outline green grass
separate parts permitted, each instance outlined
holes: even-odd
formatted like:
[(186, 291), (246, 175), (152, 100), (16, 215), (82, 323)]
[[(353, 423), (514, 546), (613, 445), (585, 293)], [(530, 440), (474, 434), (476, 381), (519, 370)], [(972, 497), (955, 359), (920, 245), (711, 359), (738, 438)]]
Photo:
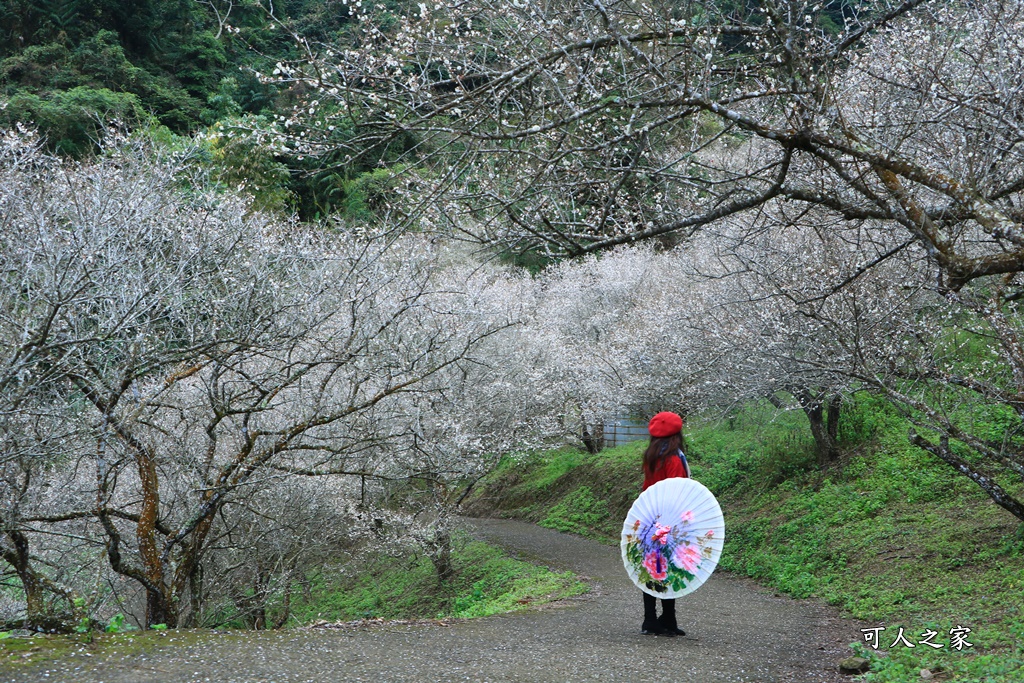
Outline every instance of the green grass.
[(586, 532), (601, 527), (610, 517), (607, 503), (603, 499), (596, 497), (588, 486), (580, 486), (568, 494), (551, 508), (549, 513), (538, 523), (542, 526), (560, 531), (573, 533)]
[(593, 455), (576, 449), (564, 448), (546, 452), (538, 452), (506, 459), (484, 483), (465, 506), (469, 514), (488, 514), (519, 518), (544, 526), (607, 542), (617, 542), (625, 513), (640, 491), (639, 463), (644, 444), (636, 442)]
[[(585, 593), (588, 587), (570, 572), (558, 572), (510, 557), (499, 548), (458, 535), (455, 544), (454, 561), (456, 576), (449, 586), (439, 587), (432, 563), (422, 555), (371, 558), (357, 569), (327, 571), (314, 579), (307, 597), (298, 591), (293, 598), (288, 627), (302, 626), (318, 621), (347, 621), (368, 618), (402, 619), (417, 618), (471, 618), (521, 610)], [(39, 635), (30, 638), (6, 637), (6, 632), (0, 632), (0, 670), (60, 659), (77, 654), (132, 656), (160, 647), (184, 646), (204, 641), (212, 632), (206, 629), (172, 629), (146, 632), (137, 630), (124, 633), (93, 633), (61, 635)], [(234, 636), (245, 637), (253, 631), (233, 630), (217, 632), (219, 638)]]
[[(908, 425), (883, 402), (865, 394), (846, 407), (840, 433), (843, 457), (824, 472), (817, 469), (806, 419), (801, 412), (780, 412), (767, 403), (749, 406), (722, 420), (696, 421), (687, 431), (689, 460), (694, 477), (714, 491), (725, 511), (727, 533), (720, 568), (743, 574), (792, 597), (821, 599), (841, 608), (848, 615), (886, 626), (878, 651), (857, 647), (872, 660), (872, 670), (863, 680), (884, 683), (918, 680), (921, 668), (945, 671), (945, 680), (1019, 683), (1024, 677), (1024, 525), (985, 496), (977, 486), (944, 463), (906, 442)], [(617, 542), (623, 518), (639, 490), (643, 441), (589, 455), (583, 452), (538, 454), (498, 470), (478, 494), (470, 509), (519, 517), (608, 542)], [(901, 626), (914, 644), (925, 630), (936, 630), (943, 649), (889, 647)], [(971, 647), (958, 651), (948, 646), (950, 628), (969, 626)]]
[(514, 611), (580, 594), (586, 591), (586, 586), (570, 572), (561, 573), (507, 556), (499, 549), (479, 541), (468, 541), (464, 538), (457, 541), (457, 551), (454, 555), (455, 577), (450, 584), (439, 587), (434, 567), (424, 555), (414, 555), (403, 558), (376, 557), (368, 560), (358, 569), (324, 574), (316, 578), (308, 597), (293, 598), (291, 624), (298, 625), (320, 620), (343, 621), (367, 618), (469, 618)]

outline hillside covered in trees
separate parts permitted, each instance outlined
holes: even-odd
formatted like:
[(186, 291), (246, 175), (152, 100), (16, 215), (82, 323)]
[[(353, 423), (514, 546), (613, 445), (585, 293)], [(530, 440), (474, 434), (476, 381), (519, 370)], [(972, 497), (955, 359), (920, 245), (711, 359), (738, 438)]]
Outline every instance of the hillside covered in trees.
[[(114, 124), (133, 129), (148, 128), (158, 135), (196, 136), (226, 126), (263, 127), (293, 108), (300, 94), (266, 82), (262, 75), (272, 73), (276, 62), (302, 56), (297, 34), (310, 41), (334, 41), (345, 45), (353, 39), (348, 5), (338, 0), (313, 0), (262, 5), (257, 1), (199, 2), (192, 0), (127, 3), (78, 0), (35, 2), (16, 0), (0, 6), (0, 126), (29, 125), (44, 135), (48, 149), (78, 159), (94, 153), (107, 125)], [(247, 184), (265, 207), (288, 211), (297, 210), (307, 216), (326, 215), (339, 200), (339, 182), (366, 170), (358, 164), (339, 171), (329, 159), (308, 163), (262, 150), (248, 138), (233, 145), (210, 144), (206, 162), (226, 185)]]

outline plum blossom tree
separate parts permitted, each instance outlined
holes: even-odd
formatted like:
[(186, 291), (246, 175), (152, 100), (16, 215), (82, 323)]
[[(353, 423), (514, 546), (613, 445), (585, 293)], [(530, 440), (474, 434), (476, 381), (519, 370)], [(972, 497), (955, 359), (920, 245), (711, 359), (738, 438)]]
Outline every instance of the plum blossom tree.
[(914, 311), (918, 298), (907, 284), (916, 282), (913, 264), (891, 262), (860, 275), (837, 292), (830, 291), (836, 283), (855, 274), (862, 251), (823, 242), (816, 232), (795, 227), (758, 239), (750, 237), (741, 226), (722, 225), (714, 232), (695, 237), (684, 247), (659, 252), (647, 247), (620, 248), (597, 258), (565, 263), (540, 275), (538, 339), (543, 328), (560, 332), (546, 338), (546, 343), (565, 350), (555, 360), (548, 376), (573, 375), (566, 383), (605, 418), (622, 411), (645, 414), (665, 407), (686, 412), (714, 406), (726, 409), (740, 402), (768, 397), (782, 407), (786, 394), (807, 414), (822, 466), (835, 457), (840, 397), (852, 391), (859, 347), (876, 345), (893, 331), (892, 318)]
[[(3, 170), (2, 249), (5, 305), (3, 327), (5, 448), (4, 453), (4, 554), (34, 601), (44, 589), (62, 590), (39, 569), (44, 553), (32, 553), (29, 543), (46, 543), (58, 553), (101, 548), (110, 570), (145, 594), (145, 625), (176, 625), (215, 539), (223, 539), (222, 520), (260, 507), (249, 499), (271, 489), (284, 474), (325, 468), (340, 476), (409, 476), (392, 458), (395, 443), (413, 431), (413, 419), (399, 408), (403, 393), (437, 394), (447, 384), (430, 384), (431, 378), (465, 361), (479, 343), (509, 323), (470, 313), (474, 300), (459, 280), (444, 280), (439, 251), (426, 240), (411, 238), (400, 243), (267, 220), (230, 197), (212, 195), (195, 183), (188, 197), (179, 189), (190, 181), (185, 161), (161, 158), (151, 146), (124, 143), (94, 162), (73, 165), (32, 154)], [(55, 538), (77, 539), (64, 547)], [(296, 553), (279, 552), (282, 563)]]
[[(1022, 181), (1017, 147), (1022, 49), (1018, 36), (1024, 9), (1019, 1), (997, 4), (904, 2), (849, 3), (825, 12), (811, 1), (783, 0), (753, 4), (570, 1), (544, 5), (482, 1), (431, 4), (386, 23), (364, 20), (361, 47), (310, 46), (307, 60), (278, 66), (275, 77), (286, 83), (301, 81), (310, 93), (288, 124), (280, 144), (308, 153), (345, 143), (352, 154), (370, 153), (400, 136), (415, 136), (408, 160), (434, 168), (432, 183), (420, 177), (404, 215), (469, 239), (519, 250), (576, 255), (642, 239), (673, 235), (677, 238), (730, 216), (747, 214), (778, 198), (854, 223), (870, 218), (924, 247), (945, 288), (956, 289), (975, 278), (1021, 269), (1019, 197)], [(348, 144), (319, 134), (334, 125), (333, 118), (357, 127)]]
[(561, 411), (569, 421), (566, 426), (579, 437), (591, 452), (600, 449), (604, 422), (622, 413), (640, 409), (631, 390), (636, 378), (630, 375), (630, 355), (648, 334), (635, 326), (637, 313), (644, 307), (654, 263), (648, 249), (638, 253), (625, 251), (574, 262), (564, 262), (550, 268), (537, 278), (538, 292), (535, 312), (527, 326), (530, 335), (548, 345), (550, 350), (544, 360), (545, 381), (558, 388)]
[[(1020, 449), (1012, 438), (1003, 445), (972, 433), (933, 403), (939, 399), (990, 402), (1018, 420), (1017, 391), (1005, 382), (1018, 373), (1014, 314), (1024, 262), (1021, 144), (1024, 3), (904, 2), (846, 3), (837, 8), (796, 0), (750, 4), (633, 2), (479, 2), (427, 4), (383, 28), (367, 20), (359, 49), (311, 48), (307, 61), (279, 66), (277, 79), (307, 83), (310, 98), (290, 121), (281, 144), (315, 154), (333, 115), (358, 124), (349, 149), (353, 156), (412, 136), (404, 168), (429, 168), (403, 196), (401, 182), (390, 207), (409, 222), (519, 254), (580, 255), (650, 238), (668, 246), (727, 223), (744, 225), (746, 238), (815, 221), (829, 234), (823, 245), (852, 244), (849, 267), (810, 300), (783, 279), (779, 294), (792, 303), (785, 326), (807, 328), (798, 337), (840, 332), (846, 375), (884, 392), (939, 438), (938, 443), (915, 433), (913, 440), (972, 478), (1016, 515), (1021, 511), (989, 484), (1003, 476), (1017, 482)], [(838, 304), (825, 303), (885, 264), (910, 264), (909, 293), (944, 297), (955, 313), (928, 319), (938, 328), (923, 334), (898, 280), (885, 273), (874, 286), (897, 297), (889, 304), (850, 294)], [(994, 358), (977, 372), (955, 371), (944, 358), (942, 325), (954, 321), (979, 338), (996, 338)], [(832, 376), (813, 344), (781, 351), (793, 371)], [(815, 380), (795, 387), (813, 424), (834, 393)], [(896, 351), (919, 348), (914, 373)], [(998, 365), (1003, 381), (975, 382)], [(756, 272), (772, 274), (771, 259), (762, 255)], [(886, 306), (902, 317), (881, 324)], [(890, 338), (863, 334), (887, 328)]]
[[(695, 278), (710, 278), (712, 292), (706, 314), (719, 321), (711, 351), (726, 361), (717, 365), (717, 383), (728, 395), (749, 399), (761, 396), (781, 405), (777, 391), (791, 395), (808, 418), (820, 466), (836, 458), (839, 420), (844, 397), (864, 385), (854, 377), (871, 350), (886, 344), (897, 331), (900, 318), (912, 317), (929, 297), (920, 249), (898, 244), (899, 253), (865, 270), (864, 264), (895, 248), (888, 233), (872, 224), (863, 224), (858, 232), (835, 230), (819, 212), (804, 212), (801, 217), (772, 217), (775, 228), (753, 235), (747, 227), (725, 225), (694, 240), (689, 261), (694, 264), (691, 271)], [(769, 205), (764, 212), (785, 211), (785, 206)]]

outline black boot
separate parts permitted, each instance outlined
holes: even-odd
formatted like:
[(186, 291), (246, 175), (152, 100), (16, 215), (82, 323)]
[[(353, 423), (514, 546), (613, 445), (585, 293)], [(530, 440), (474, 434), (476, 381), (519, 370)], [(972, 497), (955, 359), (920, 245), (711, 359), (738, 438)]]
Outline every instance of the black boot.
[(642, 635), (655, 635), (661, 632), (660, 623), (656, 614), (656, 598), (646, 593), (643, 593), (644, 619), (641, 629)]
[(670, 637), (678, 635), (683, 637), (686, 632), (678, 628), (675, 612), (675, 599), (662, 599), (662, 614), (658, 620), (658, 625), (662, 634)]

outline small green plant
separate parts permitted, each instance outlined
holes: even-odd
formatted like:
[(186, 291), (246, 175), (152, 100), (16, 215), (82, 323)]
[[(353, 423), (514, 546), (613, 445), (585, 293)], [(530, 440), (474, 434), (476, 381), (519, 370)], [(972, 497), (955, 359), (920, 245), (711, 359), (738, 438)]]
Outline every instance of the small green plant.
[(150, 629), (158, 631), (166, 631), (168, 628), (167, 624), (163, 623), (158, 624), (150, 625)]
[(462, 616), (471, 612), (475, 606), (485, 600), (484, 587), (484, 581), (481, 580), (474, 583), (470, 594), (462, 596), (456, 597), (453, 611), (455, 616)]
[(105, 632), (110, 633), (121, 633), (135, 629), (135, 627), (129, 623), (127, 623), (123, 614), (119, 613), (113, 616), (107, 624), (105, 628)]

